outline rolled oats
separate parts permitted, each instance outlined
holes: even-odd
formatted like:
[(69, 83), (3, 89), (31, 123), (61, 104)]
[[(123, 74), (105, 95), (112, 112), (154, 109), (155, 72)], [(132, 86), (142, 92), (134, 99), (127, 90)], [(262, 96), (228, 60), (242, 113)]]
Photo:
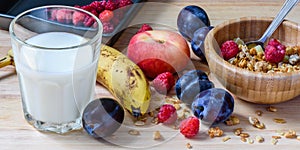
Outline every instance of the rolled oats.
[(231, 139), (231, 137), (227, 136), (223, 138), (222, 141), (225, 142)]
[(255, 140), (259, 143), (260, 143), (264, 142), (264, 138), (262, 136), (258, 135), (256, 137), (255, 135)]
[(286, 120), (281, 118), (274, 118), (273, 121), (277, 123), (283, 124), (286, 123)]
[(223, 130), (222, 130), (218, 127), (212, 127), (208, 130), (208, 134), (211, 138), (216, 137), (221, 137), (223, 134)]
[(156, 140), (160, 140), (162, 137), (159, 131), (155, 131), (153, 135), (153, 139)]
[(128, 134), (133, 135), (140, 135), (140, 132), (137, 130), (132, 130), (134, 129), (130, 130), (129, 129)]

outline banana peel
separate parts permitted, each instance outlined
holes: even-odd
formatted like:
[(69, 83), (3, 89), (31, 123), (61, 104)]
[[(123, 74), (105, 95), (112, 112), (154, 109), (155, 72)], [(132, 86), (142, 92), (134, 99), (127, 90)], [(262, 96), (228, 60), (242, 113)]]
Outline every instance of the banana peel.
[(134, 117), (139, 117), (144, 115), (148, 110), (150, 104), (151, 94), (149, 84), (146, 77), (140, 68), (125, 55), (113, 48), (105, 45), (102, 45), (98, 66), (97, 75), (97, 82), (101, 83), (105, 87), (120, 101), (124, 108), (128, 110)]
[[(97, 71), (97, 81), (110, 91), (111, 94), (118, 99), (125, 109), (127, 109), (134, 117), (138, 117), (142, 116), (147, 113), (150, 104), (151, 94), (149, 84), (144, 74), (140, 68), (125, 55), (113, 48), (106, 45), (102, 45), (101, 48)], [(0, 59), (0, 68), (4, 67), (8, 65), (14, 65), (13, 56), (13, 51), (9, 49), (7, 56)]]

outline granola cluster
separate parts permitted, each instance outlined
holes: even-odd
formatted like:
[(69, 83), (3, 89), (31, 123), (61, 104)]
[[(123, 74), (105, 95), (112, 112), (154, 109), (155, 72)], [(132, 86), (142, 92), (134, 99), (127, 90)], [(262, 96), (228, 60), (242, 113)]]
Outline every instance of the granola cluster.
[(238, 54), (236, 56), (229, 59), (228, 62), (238, 67), (246, 69), (250, 71), (258, 72), (271, 73), (275, 72), (278, 73), (283, 73), (287, 72), (300, 71), (300, 46), (289, 46), (285, 47), (285, 53), (284, 57), (282, 61), (278, 63), (273, 63), (266, 60), (265, 53), (261, 46), (246, 46), (243, 41), (238, 38), (236, 39), (239, 39), (234, 41), (240, 41), (238, 42), (237, 42), (239, 50)]

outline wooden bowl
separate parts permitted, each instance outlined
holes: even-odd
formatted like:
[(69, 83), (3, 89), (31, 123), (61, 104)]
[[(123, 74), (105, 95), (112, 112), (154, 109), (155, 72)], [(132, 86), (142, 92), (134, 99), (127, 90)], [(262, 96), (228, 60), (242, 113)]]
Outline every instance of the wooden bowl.
[[(227, 40), (233, 39), (239, 37), (245, 41), (249, 41), (259, 39), (271, 22), (273, 18), (244, 17), (238, 19), (230, 20), (218, 25), (212, 30), (208, 34), (205, 41), (205, 55), (207, 59), (210, 70), (226, 89), (240, 98), (247, 101), (260, 104), (272, 104), (282, 102), (293, 99), (300, 94), (300, 72), (280, 73), (266, 73), (249, 71), (235, 66), (229, 63), (220, 57), (220, 45)], [(292, 46), (296, 45), (300, 45), (300, 28), (297, 23), (285, 20), (274, 33), (271, 38), (279, 39), (283, 44)]]

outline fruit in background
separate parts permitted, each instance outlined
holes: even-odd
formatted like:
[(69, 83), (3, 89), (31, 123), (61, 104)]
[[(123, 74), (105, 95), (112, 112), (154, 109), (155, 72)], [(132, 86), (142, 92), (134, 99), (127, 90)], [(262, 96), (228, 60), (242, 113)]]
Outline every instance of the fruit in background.
[(159, 74), (152, 82), (152, 85), (158, 93), (165, 95), (167, 95), (167, 94), (170, 90), (175, 84), (175, 79), (172, 73), (168, 72), (167, 72)]
[(151, 26), (147, 24), (143, 24), (139, 30), (138, 30), (136, 34), (147, 31), (153, 30)]
[(191, 105), (195, 98), (199, 93), (203, 91), (214, 87), (214, 84), (208, 78), (207, 74), (204, 72), (200, 70), (191, 70), (187, 72), (182, 76), (178, 79), (175, 85), (175, 89), (177, 97), (183, 102), (189, 105)]
[(199, 131), (200, 126), (200, 122), (198, 118), (193, 116), (183, 120), (180, 124), (180, 133), (184, 135), (185, 137), (190, 138), (191, 138), (197, 135)]
[(102, 45), (101, 50), (98, 66), (97, 75), (97, 81), (105, 87), (118, 99), (125, 109), (127, 109), (134, 117), (138, 117), (147, 113), (150, 101), (150, 89), (148, 81), (145, 76), (141, 69), (125, 55), (113, 48), (108, 46)]
[(177, 119), (177, 114), (176, 109), (173, 105), (169, 104), (165, 104), (161, 106), (159, 111), (157, 115), (158, 121), (160, 123), (169, 124), (173, 124)]
[(196, 96), (195, 99), (192, 104), (191, 108), (192, 110), (194, 115), (200, 119), (205, 123), (210, 125), (213, 124), (217, 124), (225, 121), (229, 118), (232, 113), (234, 109), (234, 99), (231, 94), (226, 91), (226, 90), (218, 88), (213, 88), (203, 91)]
[(122, 107), (117, 101), (110, 98), (102, 98), (91, 101), (83, 111), (82, 120), (83, 127), (88, 134), (95, 138), (102, 138), (107, 137), (113, 134), (121, 125), (124, 119), (125, 115), (124, 109)]
[(204, 52), (204, 43), (206, 36), (208, 33), (213, 27), (211, 26), (207, 27), (209, 26), (205, 26), (200, 28), (195, 31), (193, 37), (191, 41), (191, 47), (195, 55), (199, 57), (200, 58), (202, 59), (200, 60), (206, 60)]
[(229, 41), (224, 41), (226, 42), (222, 43), (221, 48), (221, 53), (223, 57), (225, 60), (229, 60), (229, 59), (234, 57), (238, 54), (239, 50), (237, 43), (232, 40), (227, 40)]
[(189, 6), (184, 7), (180, 12), (177, 19), (177, 26), (180, 33), (190, 42), (193, 37), (194, 32), (198, 29), (205, 26), (210, 26), (210, 21), (208, 16), (205, 10), (202, 8), (198, 6), (193, 5), (189, 5)]
[(127, 56), (141, 68), (146, 76), (152, 79), (158, 75), (164, 72), (169, 72), (173, 73), (181, 71), (185, 68), (190, 61), (190, 52), (189, 47), (185, 39), (181, 35), (177, 33), (172, 31), (162, 30), (154, 30), (150, 31), (147, 31), (134, 35), (131, 39), (128, 46), (127, 52)]
[(105, 10), (100, 13), (98, 19), (99, 17), (100, 21), (105, 22), (109, 22), (114, 16), (114, 12), (110, 10)]

